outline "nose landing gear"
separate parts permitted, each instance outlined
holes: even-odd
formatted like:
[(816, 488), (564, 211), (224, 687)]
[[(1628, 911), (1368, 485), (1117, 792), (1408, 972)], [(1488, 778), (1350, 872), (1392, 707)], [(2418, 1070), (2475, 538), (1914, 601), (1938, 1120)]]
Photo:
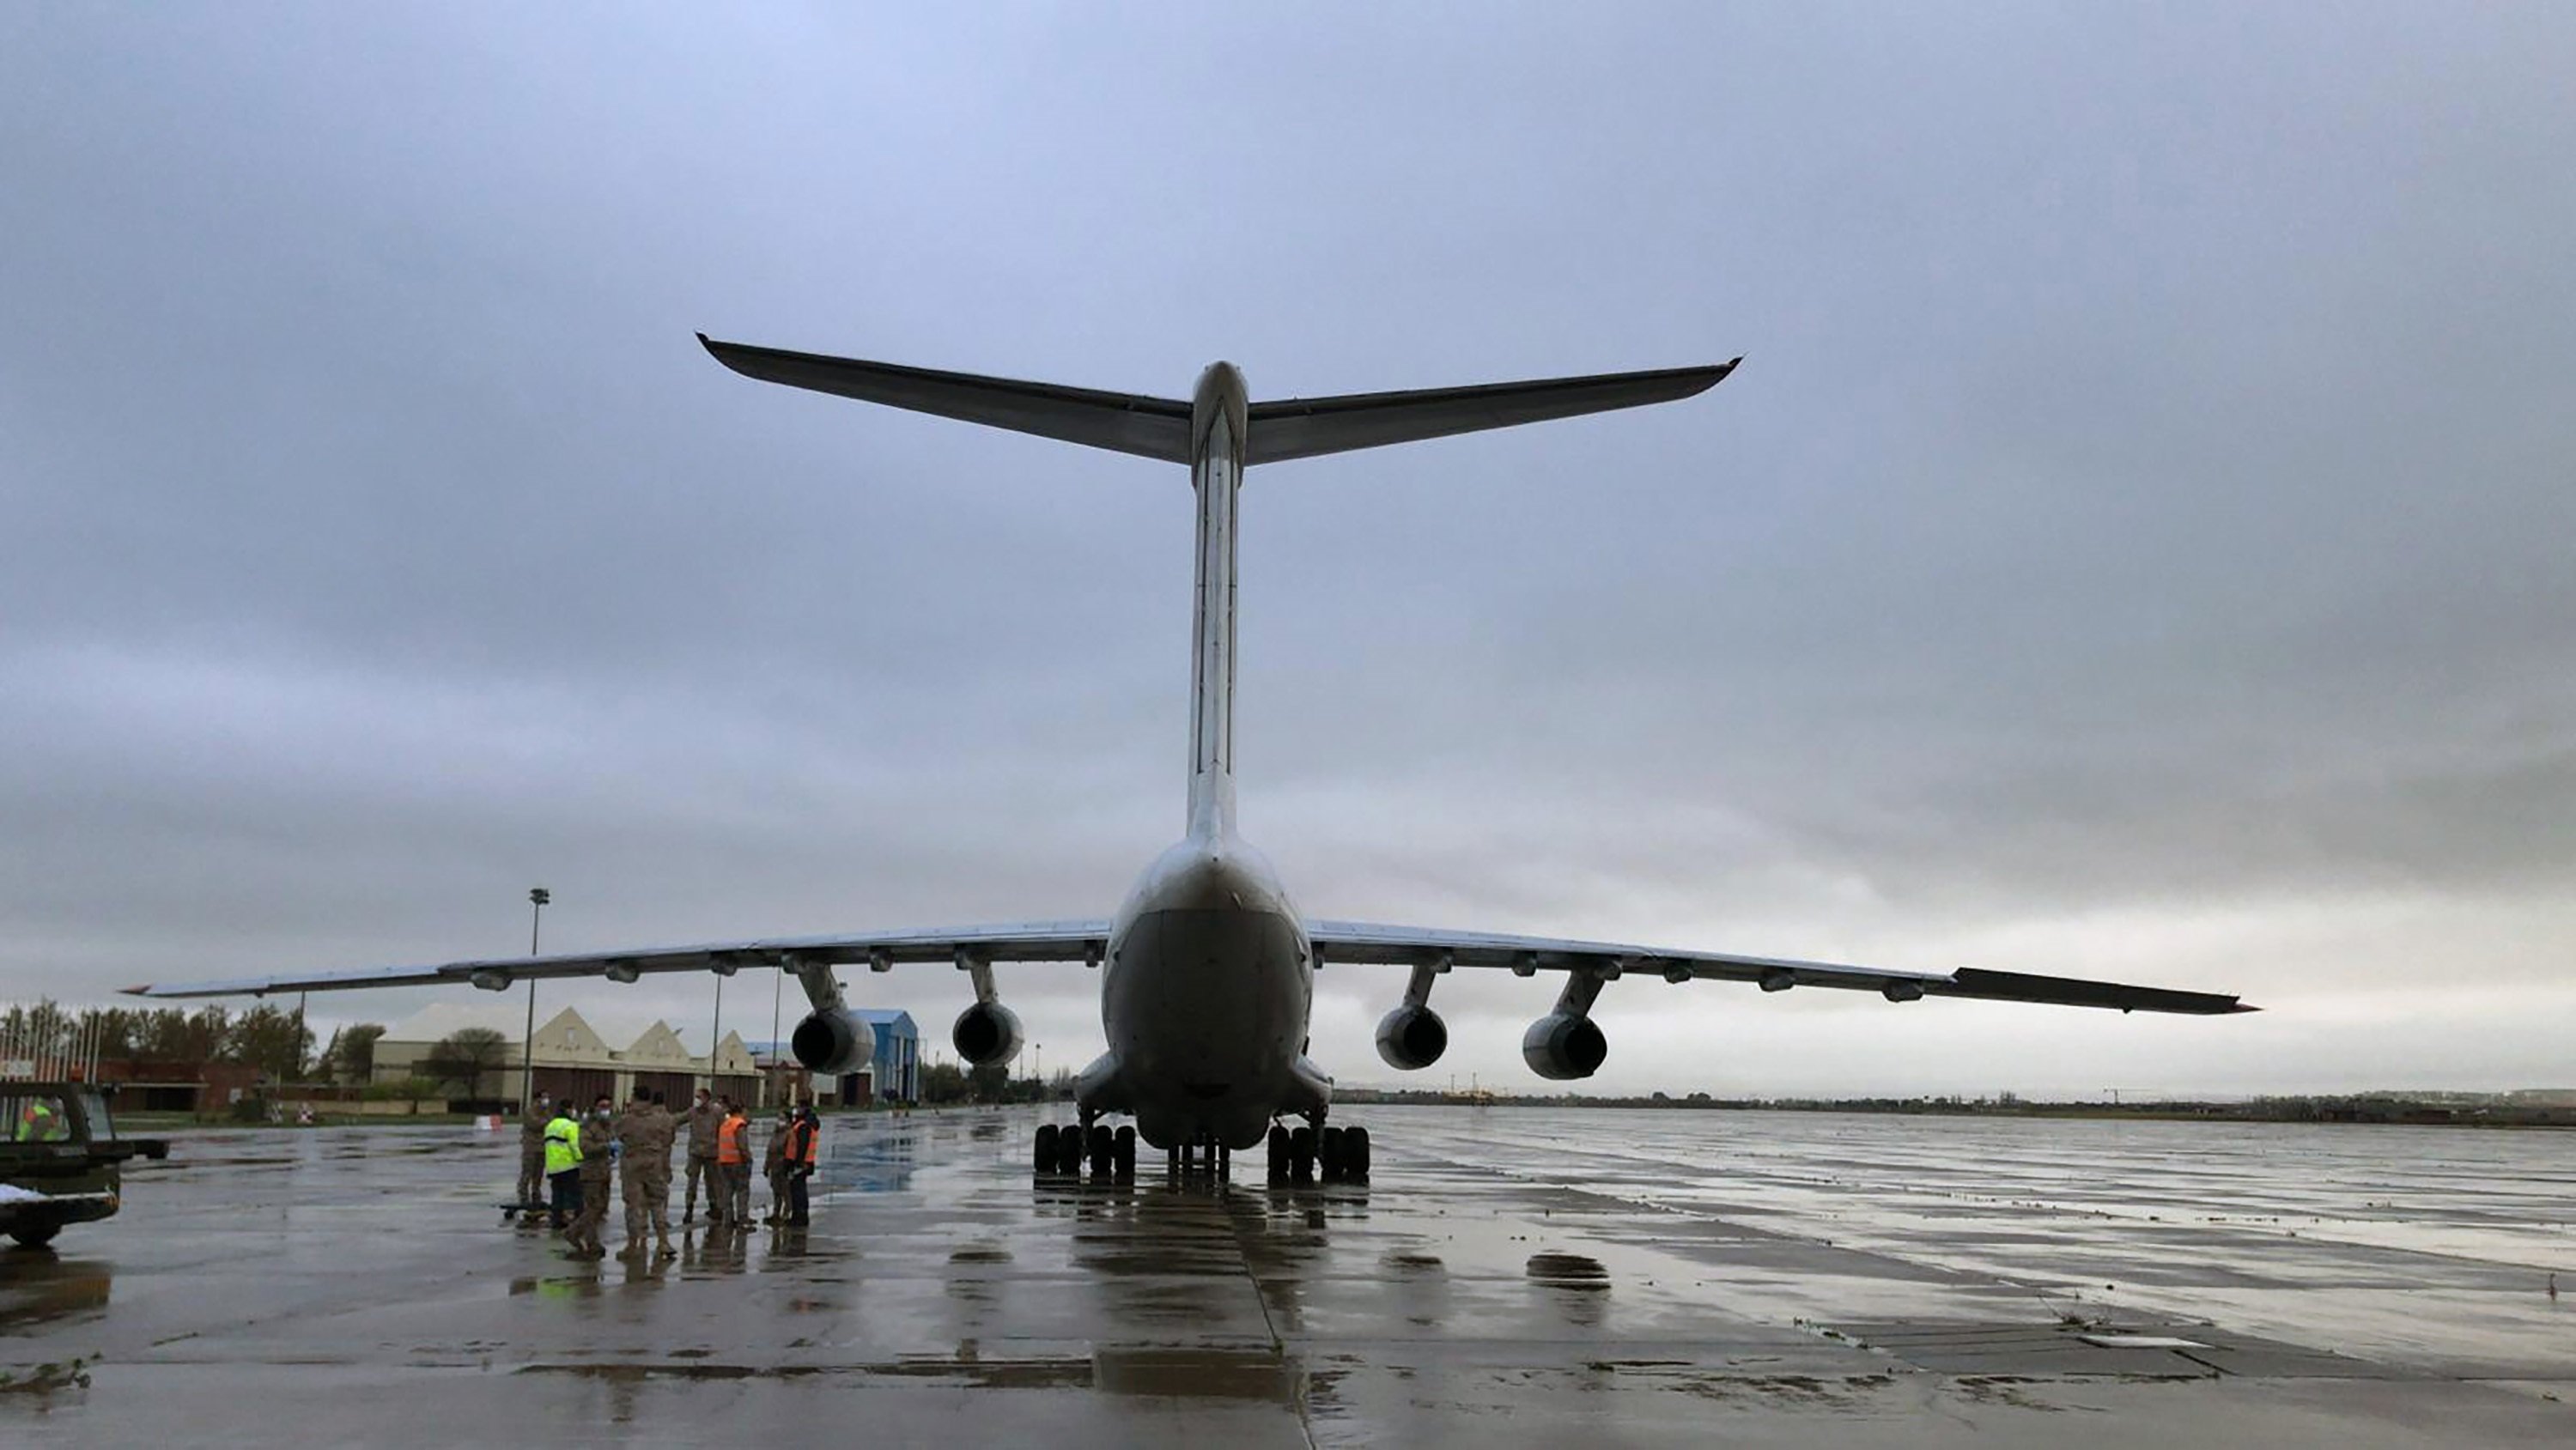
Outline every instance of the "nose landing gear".
[(1166, 1150), (1168, 1172), (1176, 1179), (1203, 1177), (1222, 1182), (1230, 1178), (1230, 1150), (1207, 1134), (1202, 1133), (1181, 1144)]

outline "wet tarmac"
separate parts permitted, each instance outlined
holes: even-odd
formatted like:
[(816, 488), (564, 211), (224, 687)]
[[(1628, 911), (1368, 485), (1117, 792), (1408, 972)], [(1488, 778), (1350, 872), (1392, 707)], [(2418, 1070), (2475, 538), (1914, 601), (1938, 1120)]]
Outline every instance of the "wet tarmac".
[(1374, 1183), (1271, 1189), (1245, 1168), (1230, 1188), (1167, 1184), (1157, 1162), (1132, 1185), (1034, 1182), (1024, 1166), (1029, 1111), (832, 1120), (814, 1227), (687, 1239), (670, 1258), (575, 1263), (550, 1234), (501, 1225), (516, 1139), (444, 1127), (182, 1134), (171, 1161), (132, 1174), (125, 1215), (0, 1261), (0, 1443), (29, 1444), (820, 1443), (870, 1445), (1498, 1445), (1578, 1438), (1587, 1445), (2571, 1445), (2576, 1426), (2576, 1136), (2531, 1132), (1462, 1108), (1351, 1110), (1375, 1135)]

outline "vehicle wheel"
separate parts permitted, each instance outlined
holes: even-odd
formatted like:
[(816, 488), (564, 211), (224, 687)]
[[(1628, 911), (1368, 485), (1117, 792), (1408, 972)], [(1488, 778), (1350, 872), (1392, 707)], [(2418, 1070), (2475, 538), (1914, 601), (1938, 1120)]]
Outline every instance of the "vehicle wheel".
[(1299, 1126), (1291, 1132), (1291, 1177), (1300, 1182), (1309, 1181), (1313, 1176), (1316, 1154), (1316, 1136), (1312, 1126)]
[(1342, 1167), (1345, 1180), (1364, 1182), (1370, 1177), (1370, 1137), (1365, 1127), (1354, 1126), (1344, 1130)]
[(1112, 1131), (1106, 1124), (1094, 1124), (1089, 1133), (1089, 1169), (1093, 1178), (1108, 1178), (1115, 1171), (1115, 1146)]
[(1047, 1174), (1057, 1170), (1059, 1127), (1050, 1123), (1036, 1128), (1034, 1152), (1034, 1168), (1038, 1174)]
[(11, 1231), (11, 1236), (22, 1246), (28, 1248), (40, 1248), (50, 1243), (60, 1232), (59, 1226)]
[(1085, 1135), (1077, 1125), (1066, 1125), (1060, 1129), (1057, 1140), (1058, 1148), (1057, 1171), (1062, 1174), (1078, 1176), (1081, 1172), (1086, 1151)]
[(1327, 1125), (1318, 1133), (1317, 1152), (1320, 1178), (1328, 1182), (1341, 1179), (1344, 1169), (1344, 1129)]
[(1289, 1130), (1283, 1125), (1275, 1123), (1269, 1129), (1267, 1137), (1267, 1175), (1270, 1182), (1285, 1182), (1291, 1174), (1291, 1147)]
[(1121, 1181), (1132, 1180), (1135, 1171), (1137, 1142), (1135, 1131), (1132, 1125), (1122, 1125), (1116, 1131), (1113, 1138), (1114, 1175)]

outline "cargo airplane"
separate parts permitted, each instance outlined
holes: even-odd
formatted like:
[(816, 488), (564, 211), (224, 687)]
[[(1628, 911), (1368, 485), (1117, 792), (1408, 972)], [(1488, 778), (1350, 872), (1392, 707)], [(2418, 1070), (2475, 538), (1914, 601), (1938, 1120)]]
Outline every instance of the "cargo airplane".
[[(1897, 1004), (1946, 997), (2190, 1014), (2250, 1011), (2234, 996), (1974, 968), (1925, 972), (1634, 945), (1307, 918), (1270, 865), (1237, 831), (1233, 740), (1238, 504), (1244, 470), (1257, 465), (1688, 398), (1726, 379), (1735, 364), (1455, 388), (1255, 402), (1231, 363), (1208, 366), (1187, 401), (970, 375), (713, 341), (699, 339), (720, 363), (751, 378), (1188, 466), (1197, 513), (1187, 830), (1146, 868), (1110, 918), (797, 937), (128, 988), (138, 996), (169, 998), (461, 983), (498, 991), (521, 981), (596, 976), (631, 984), (646, 974), (776, 967), (797, 977), (812, 1008), (791, 1035), (793, 1055), (818, 1075), (850, 1071), (873, 1055), (872, 1034), (849, 1015), (836, 967), (946, 962), (967, 974), (974, 995), (951, 1033), (961, 1058), (982, 1066), (1010, 1062), (1023, 1042), (1018, 1017), (998, 999), (992, 967), (997, 962), (1081, 963), (1098, 971), (1107, 1050), (1079, 1074), (1074, 1094), (1078, 1123), (1038, 1128), (1031, 1155), (1040, 1172), (1132, 1173), (1137, 1137), (1167, 1153), (1174, 1169), (1225, 1168), (1230, 1152), (1266, 1143), (1273, 1175), (1365, 1178), (1371, 1153), (1365, 1129), (1326, 1125), (1333, 1081), (1307, 1057), (1314, 973), (1326, 965), (1384, 964), (1410, 970), (1402, 997), (1377, 1027), (1377, 1051), (1392, 1068), (1418, 1071), (1441, 1058), (1449, 1033), (1429, 1000), (1440, 977), (1459, 968), (1561, 978), (1554, 1004), (1528, 1027), (1521, 1045), (1528, 1068), (1545, 1079), (1582, 1080), (1602, 1066), (1608, 1043), (1590, 1013), (1604, 986), (1627, 977), (1865, 991)], [(1132, 1117), (1114, 1132), (1101, 1119)]]

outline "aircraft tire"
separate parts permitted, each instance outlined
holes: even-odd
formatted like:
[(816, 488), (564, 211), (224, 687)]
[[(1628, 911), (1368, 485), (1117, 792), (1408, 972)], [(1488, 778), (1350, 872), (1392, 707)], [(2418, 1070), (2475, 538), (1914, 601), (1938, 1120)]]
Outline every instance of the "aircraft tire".
[(1116, 1178), (1121, 1181), (1133, 1180), (1136, 1164), (1137, 1140), (1133, 1125), (1122, 1125), (1116, 1131), (1113, 1138), (1113, 1165)]
[(1298, 1182), (1311, 1181), (1316, 1161), (1316, 1141), (1314, 1129), (1309, 1126), (1301, 1126), (1292, 1130), (1290, 1143), (1291, 1177)]
[(1343, 1177), (1350, 1181), (1366, 1182), (1370, 1174), (1370, 1138), (1365, 1127), (1353, 1126), (1343, 1131)]
[(11, 1231), (10, 1236), (22, 1246), (29, 1249), (40, 1248), (50, 1244), (60, 1231), (58, 1226)]
[(1345, 1130), (1334, 1125), (1322, 1128), (1317, 1137), (1317, 1157), (1320, 1177), (1327, 1182), (1336, 1181), (1344, 1176), (1344, 1152)]
[(1290, 1177), (1292, 1164), (1290, 1132), (1284, 1125), (1273, 1123), (1267, 1134), (1267, 1176), (1270, 1182), (1284, 1182)]
[(1114, 1171), (1116, 1160), (1114, 1135), (1106, 1124), (1095, 1124), (1089, 1132), (1089, 1169), (1094, 1178), (1109, 1178)]
[(1036, 1128), (1033, 1159), (1035, 1171), (1040, 1174), (1054, 1173), (1057, 1169), (1059, 1128), (1053, 1124), (1043, 1124)]
[(1068, 1124), (1058, 1132), (1057, 1141), (1058, 1158), (1055, 1171), (1063, 1175), (1079, 1176), (1082, 1170), (1086, 1147), (1084, 1134), (1078, 1126)]

